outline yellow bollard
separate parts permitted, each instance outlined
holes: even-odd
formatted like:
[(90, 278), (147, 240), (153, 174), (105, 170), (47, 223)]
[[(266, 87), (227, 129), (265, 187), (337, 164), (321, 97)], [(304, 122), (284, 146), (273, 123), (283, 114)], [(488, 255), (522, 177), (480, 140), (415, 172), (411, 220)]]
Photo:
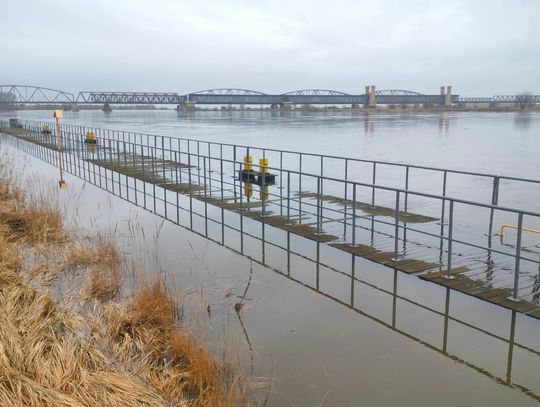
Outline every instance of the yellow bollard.
[(90, 131), (89, 131), (86, 133), (85, 144), (94, 144), (98, 143), (96, 141), (94, 132)]
[(260, 173), (268, 173), (268, 159), (266, 158), (260, 158), (259, 161)]
[(247, 171), (251, 171), (253, 170), (252, 163), (252, 156), (248, 155), (244, 157), (244, 170)]

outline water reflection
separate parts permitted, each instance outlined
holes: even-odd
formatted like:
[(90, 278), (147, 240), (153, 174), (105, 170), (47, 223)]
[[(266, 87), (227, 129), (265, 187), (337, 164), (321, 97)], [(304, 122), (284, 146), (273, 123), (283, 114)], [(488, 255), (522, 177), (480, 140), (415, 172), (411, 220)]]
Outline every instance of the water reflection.
[(450, 119), (447, 115), (443, 114), (440, 114), (438, 118), (438, 132), (439, 136), (448, 136), (450, 127)]
[(514, 115), (514, 128), (522, 130), (523, 129), (528, 129), (531, 125), (531, 116), (530, 112), (519, 112)]
[[(230, 212), (201, 201), (163, 189), (156, 194), (155, 186), (95, 166), (88, 166), (87, 171), (79, 172), (82, 179), (133, 204), (146, 209), (165, 219), (273, 270), (280, 275), (323, 297), (343, 306), (343, 310), (359, 314), (429, 349), (466, 366), (500, 384), (517, 389), (533, 399), (540, 401), (537, 382), (535, 389), (531, 383), (537, 377), (532, 373), (514, 377), (513, 372), (523, 358), (515, 359), (516, 349), (528, 359), (540, 358), (540, 350), (516, 340), (516, 311), (507, 311), (498, 322), (508, 328), (508, 335), (503, 334), (498, 330), (484, 329), (481, 319), (460, 317), (456, 310), (463, 299), (462, 295), (448, 288), (436, 288), (445, 295), (443, 309), (426, 302), (423, 289), (407, 290), (410, 277), (396, 270), (381, 269), (379, 273), (392, 273), (392, 282), (389, 287), (382, 283), (379, 278), (366, 273), (366, 261), (356, 256), (298, 236), (288, 231), (277, 231), (271, 226), (245, 218), (241, 213)], [(18, 140), (13, 143), (25, 151), (40, 158), (49, 157), (42, 152), (49, 150)], [(505, 346), (504, 366), (493, 366), (494, 360), (494, 349), (490, 344), (494, 341)], [(480, 346), (472, 351), (468, 344), (455, 339), (470, 332), (477, 336)], [(254, 351), (247, 327), (237, 313), (253, 359)], [(429, 324), (429, 320), (435, 321), (426, 332), (423, 328), (418, 333), (418, 323)], [(220, 232), (219, 236), (209, 233), (209, 224), (217, 225)], [(468, 311), (472, 311), (480, 301), (469, 298)], [(364, 299), (377, 297), (376, 301), (368, 305)], [(386, 315), (381, 315), (380, 310), (386, 307), (391, 311)], [(345, 281), (343, 286), (337, 286), (334, 281)], [(154, 201), (151, 211), (145, 204)], [(538, 325), (536, 321), (527, 319), (527, 323)], [(286, 259), (285, 264), (281, 265), (277, 259)], [(323, 257), (321, 251), (332, 251)], [(267, 192), (262, 190), (258, 192), (263, 195)], [(258, 250), (253, 250), (253, 246), (258, 246)], [(252, 185), (250, 194), (254, 193)]]
[(369, 113), (368, 113), (364, 115), (364, 133), (369, 134), (367, 133), (371, 134), (374, 133), (375, 129), (375, 124), (373, 119), (370, 115)]

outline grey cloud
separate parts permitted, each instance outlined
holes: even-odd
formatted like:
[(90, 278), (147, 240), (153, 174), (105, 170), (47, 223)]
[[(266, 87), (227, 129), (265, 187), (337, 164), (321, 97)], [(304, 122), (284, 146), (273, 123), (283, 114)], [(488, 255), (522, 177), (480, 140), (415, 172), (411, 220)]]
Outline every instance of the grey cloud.
[(540, 93), (540, 76), (537, 72), (540, 65), (539, 27), (534, 20), (540, 10), (540, 2), (534, 0), (504, 1), (399, 1), (395, 0), (365, 1), (252, 1), (244, 0), (222, 1), (109, 1), (24, 0), (3, 3), (0, 24), (1, 82), (41, 85), (73, 91), (89, 89), (174, 91), (187, 92), (216, 87), (239, 87), (274, 92), (306, 88), (323, 88), (362, 93), (364, 85), (374, 83), (380, 88), (401, 88), (436, 94), (440, 85), (450, 84), (462, 95), (510, 94), (525, 90)]

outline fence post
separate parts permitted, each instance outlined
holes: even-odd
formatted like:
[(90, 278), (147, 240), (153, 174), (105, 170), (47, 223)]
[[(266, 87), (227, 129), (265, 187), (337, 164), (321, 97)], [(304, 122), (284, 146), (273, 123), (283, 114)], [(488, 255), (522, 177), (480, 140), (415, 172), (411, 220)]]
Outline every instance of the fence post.
[(509, 299), (516, 302), (519, 301), (518, 297), (519, 275), (520, 263), (521, 245), (522, 235), (523, 217), (523, 213), (520, 212), (518, 216), (518, 228), (516, 244), (515, 267), (514, 278), (513, 296)]
[(193, 197), (192, 184), (191, 163), (191, 154), (189, 151), (189, 143), (188, 146), (188, 175), (189, 195), (190, 219), (190, 228), (192, 231), (193, 227)]
[[(221, 201), (225, 200), (224, 199), (224, 189), (223, 191), (224, 186), (223, 173), (223, 158), (221, 154), (220, 163), (220, 185), (221, 197)], [(233, 170), (233, 176), (236, 177), (236, 173), (235, 175)]]
[[(345, 162), (344, 180), (347, 181), (348, 181), (348, 160), (346, 157)], [(348, 185), (346, 181), (345, 184), (344, 195), (345, 203), (346, 203), (348, 196)]]
[(404, 205), (404, 213), (407, 213), (408, 205), (408, 198), (409, 180), (409, 173), (410, 167), (408, 164), (406, 167), (405, 192)]
[[(234, 145), (233, 148), (233, 164), (232, 162), (233, 170), (233, 186), (234, 202), (236, 203), (237, 198), (236, 189), (237, 176), (236, 171), (236, 164), (237, 158), (236, 145)], [(238, 178), (241, 184), (241, 173), (238, 173)]]
[(371, 206), (374, 207), (375, 205), (375, 192), (376, 174), (376, 162), (373, 162), (372, 181), (373, 186), (372, 189), (372, 199)]
[(317, 233), (321, 232), (320, 231), (320, 225), (319, 221), (320, 217), (320, 206), (321, 186), (321, 178), (319, 177), (317, 177), (317, 222)]
[[(493, 180), (492, 197), (492, 205), (494, 206), (498, 205), (499, 183), (500, 179), (499, 176), (494, 176)], [(494, 208), (491, 208), (490, 213), (490, 217), (488, 235), (489, 237), (493, 236), (492, 230), (493, 226), (494, 214)]]
[(206, 157), (203, 156), (203, 173), (204, 189), (204, 193), (205, 199), (207, 196), (207, 192), (208, 184), (206, 176), (207, 174), (206, 167), (207, 169), (206, 162)]
[(287, 171), (287, 218), (289, 222), (290, 220), (290, 171)]
[[(448, 236), (448, 241), (447, 273), (445, 277), (449, 279), (455, 278), (451, 273), (452, 267), (452, 250), (453, 228), (453, 214), (454, 204), (453, 200), (449, 200), (449, 213)], [(443, 206), (445, 202), (443, 199)], [(441, 237), (442, 239), (442, 234)]]
[(352, 212), (353, 216), (352, 223), (352, 244), (355, 245), (356, 243), (356, 183), (354, 183), (353, 186)]
[(280, 173), (279, 177), (280, 179), (280, 185), (279, 187), (281, 191), (283, 187), (283, 174), (282, 176), (283, 168), (283, 151), (280, 151), (280, 165), (279, 163)]
[(321, 177), (321, 191), (319, 197), (319, 209), (320, 207), (319, 216), (319, 232), (322, 227), (323, 217), (323, 200), (324, 190), (323, 188), (324, 178)]
[(395, 231), (394, 252), (394, 256), (392, 260), (397, 261), (399, 257), (398, 251), (399, 251), (398, 245), (399, 237), (399, 220), (400, 198), (400, 192), (396, 190), (396, 195), (395, 216)]
[[(241, 221), (242, 223), (243, 205), (243, 188), (245, 187), (245, 183), (241, 178), (239, 184), (240, 185), (239, 189), (240, 205), (240, 209)], [(242, 164), (239, 164), (239, 169), (238, 173), (241, 174), (242, 168)]]

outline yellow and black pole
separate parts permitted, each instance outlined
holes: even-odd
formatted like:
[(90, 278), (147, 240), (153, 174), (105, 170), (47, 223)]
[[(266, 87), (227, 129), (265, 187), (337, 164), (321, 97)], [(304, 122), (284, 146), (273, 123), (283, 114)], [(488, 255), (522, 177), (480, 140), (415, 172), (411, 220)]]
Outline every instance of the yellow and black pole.
[(54, 116), (56, 124), (56, 144), (58, 155), (58, 162), (60, 173), (60, 177), (59, 186), (62, 190), (68, 187), (63, 177), (63, 157), (62, 153), (61, 132), (61, 128), (59, 119), (63, 116), (63, 110), (54, 110)]

